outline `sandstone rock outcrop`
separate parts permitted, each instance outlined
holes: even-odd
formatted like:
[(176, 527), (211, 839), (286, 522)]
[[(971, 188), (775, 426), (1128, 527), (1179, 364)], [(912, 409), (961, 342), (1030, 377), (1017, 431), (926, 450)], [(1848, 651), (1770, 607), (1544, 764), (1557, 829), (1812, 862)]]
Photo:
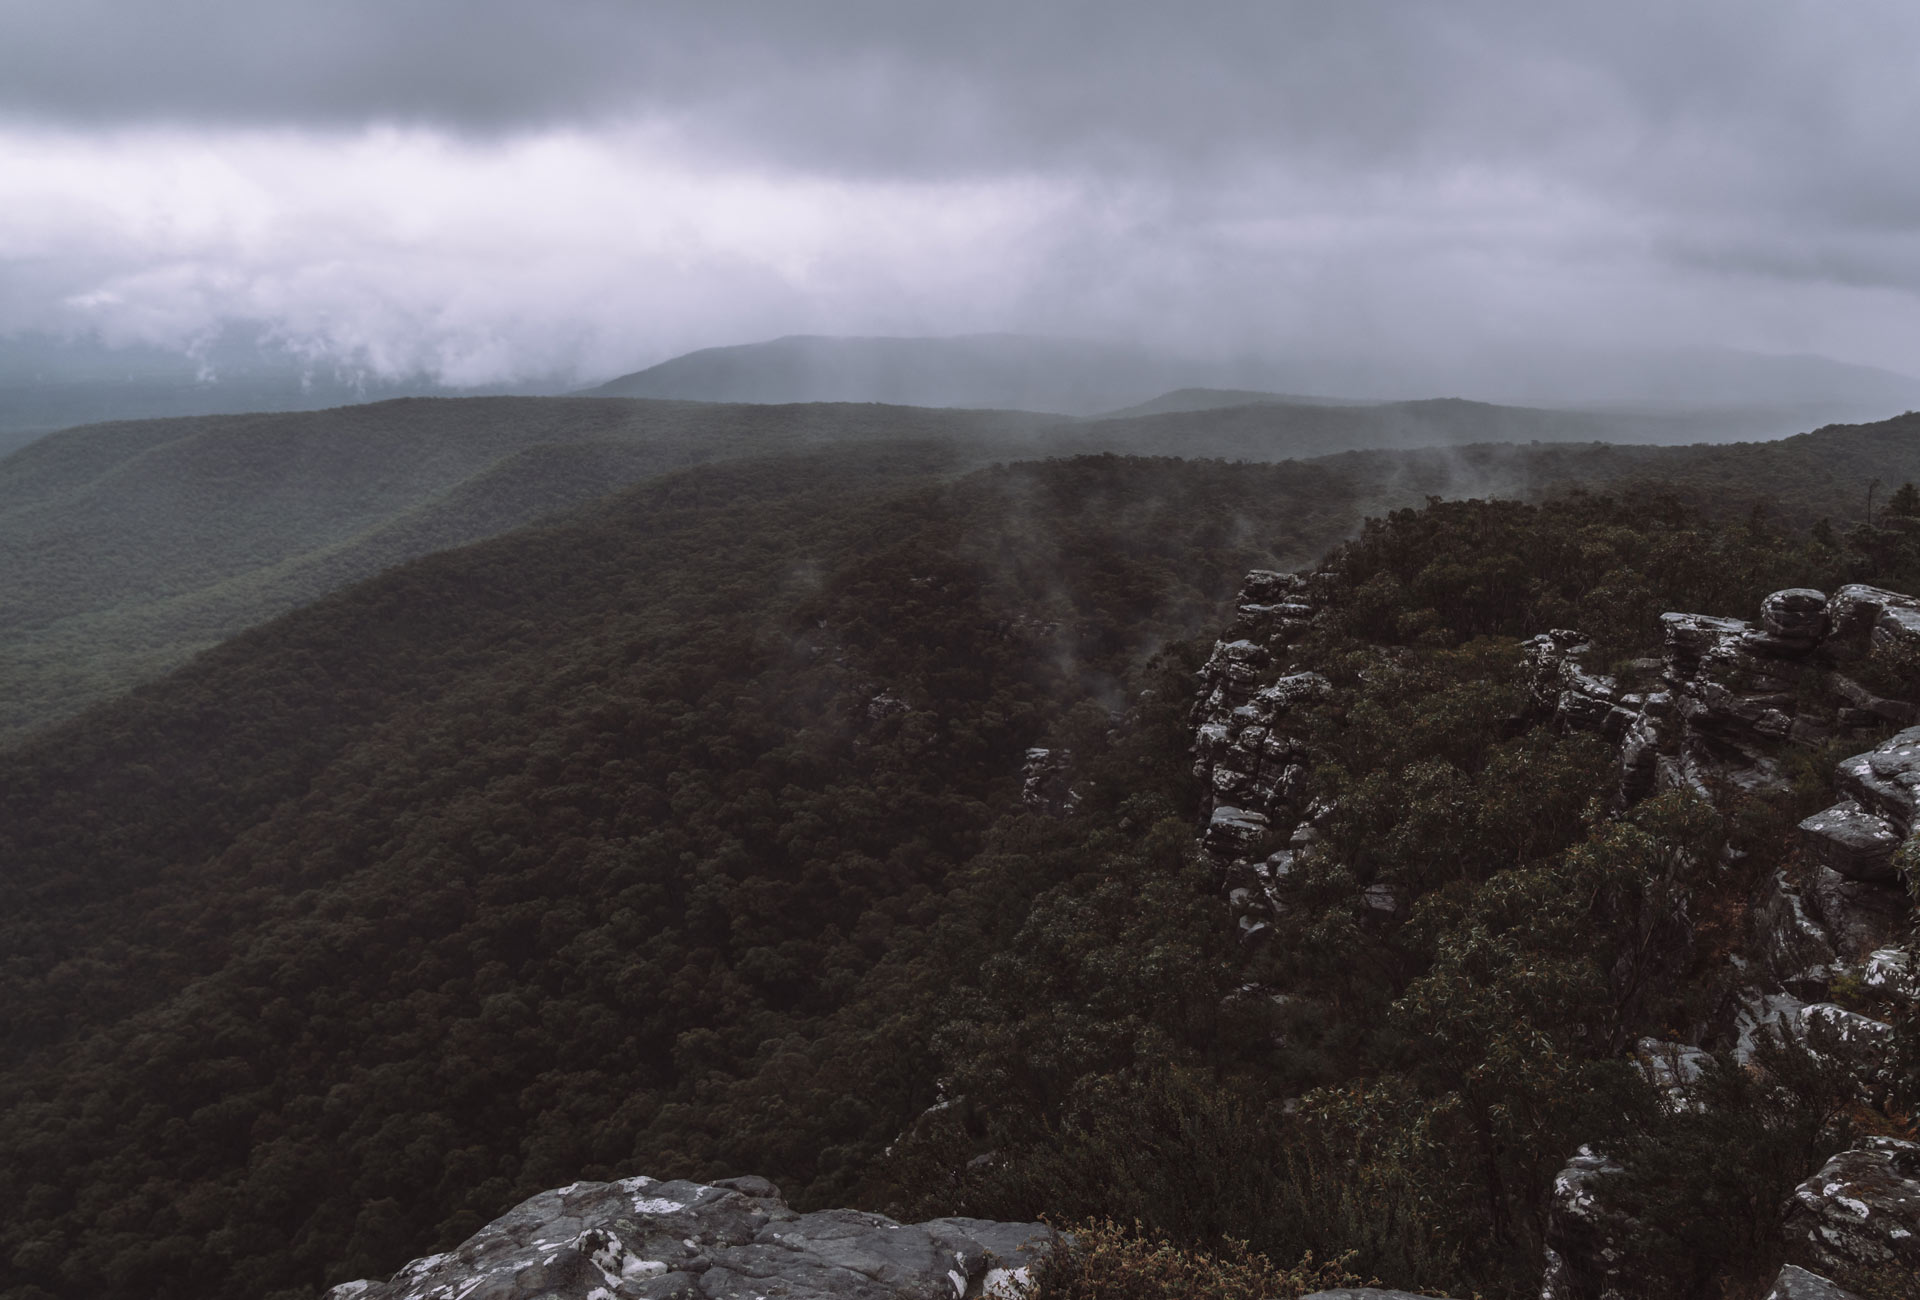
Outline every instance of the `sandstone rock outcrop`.
[[(1761, 605), (1759, 624), (1686, 612), (1662, 615), (1665, 648), (1658, 689), (1632, 690), (1580, 666), (1588, 647), (1578, 633), (1554, 632), (1534, 638), (1525, 649), (1534, 709), (1564, 727), (1598, 731), (1615, 740), (1619, 756), (1617, 804), (1627, 805), (1662, 789), (1687, 788), (1704, 796), (1782, 794), (1789, 788), (1779, 756), (1790, 746), (1811, 747), (1915, 720), (1915, 704), (1877, 695), (1840, 671), (1881, 645), (1920, 645), (1920, 600), (1880, 589), (1851, 584), (1828, 598), (1806, 587), (1774, 592)], [(1765, 983), (1756, 993), (1783, 995), (1795, 1004), (1772, 1018), (1788, 1028), (1807, 1025), (1800, 1003), (1824, 1003), (1836, 978), (1860, 977), (1872, 953), (1890, 949), (1909, 924), (1911, 911), (1898, 861), (1920, 825), (1920, 727), (1909, 727), (1839, 763), (1833, 777), (1842, 799), (1799, 822), (1805, 870), (1772, 876), (1754, 901), (1753, 916)], [(1829, 1030), (1840, 1023), (1823, 1013), (1814, 1019)], [(1848, 1034), (1855, 1044), (1880, 1031)]]
[(1597, 1193), (1597, 1185), (1606, 1175), (1620, 1172), (1620, 1165), (1584, 1147), (1555, 1178), (1547, 1221), (1542, 1300), (1599, 1300), (1612, 1295), (1629, 1294), (1634, 1265), (1625, 1248), (1638, 1228), (1632, 1219), (1608, 1207)]
[[(1758, 625), (1740, 619), (1676, 612), (1662, 615), (1665, 650), (1658, 682), (1623, 684), (1583, 668), (1581, 658), (1588, 648), (1579, 633), (1558, 631), (1534, 638), (1526, 648), (1535, 707), (1568, 727), (1601, 731), (1620, 748), (1619, 802), (1631, 803), (1661, 788), (1726, 789), (1761, 795), (1783, 791), (1787, 782), (1773, 754), (1784, 742), (1812, 747), (1853, 732), (1889, 725), (1912, 725), (1918, 716), (1913, 702), (1879, 696), (1842, 671), (1878, 645), (1920, 646), (1920, 600), (1875, 588), (1851, 584), (1829, 599), (1809, 588), (1776, 591), (1762, 603)], [(1853, 867), (1886, 879), (1892, 849), (1911, 828), (1914, 800), (1911, 774), (1920, 754), (1884, 755), (1846, 787), (1854, 799), (1807, 831), (1831, 840), (1832, 865), (1850, 875)], [(1898, 822), (1892, 846), (1886, 840), (1887, 821)]]
[[(1312, 756), (1288, 727), (1290, 713), (1331, 693), (1331, 684), (1317, 672), (1287, 669), (1287, 651), (1312, 626), (1333, 579), (1330, 574), (1284, 574), (1256, 569), (1245, 576), (1233, 620), (1201, 672), (1201, 685), (1193, 713), (1195, 775), (1209, 787), (1200, 825), (1200, 843), (1220, 873), (1222, 889), (1234, 907), (1242, 939), (1252, 944), (1268, 937), (1280, 905), (1276, 889), (1320, 835), (1313, 824), (1331, 810), (1314, 804), (1306, 777)], [(1383, 895), (1364, 900), (1376, 914), (1389, 916), (1397, 901)]]
[(1071, 813), (1079, 802), (1079, 794), (1071, 788), (1071, 752), (1066, 750), (1035, 747), (1025, 751), (1022, 773), (1022, 802), (1027, 808), (1050, 815), (1059, 816)]
[(1239, 595), (1234, 619), (1201, 673), (1202, 685), (1195, 711), (1195, 773), (1209, 784), (1219, 802), (1269, 816), (1304, 776), (1291, 770), (1300, 756), (1282, 726), (1285, 714), (1299, 701), (1324, 694), (1329, 688), (1324, 678), (1310, 672), (1279, 674), (1268, 671), (1289, 645), (1310, 627), (1318, 605), (1309, 595), (1325, 579), (1258, 570), (1248, 573)]
[(1785, 1223), (1789, 1260), (1826, 1278), (1883, 1275), (1902, 1277), (1920, 1276), (1920, 1144), (1883, 1137), (1869, 1137), (1850, 1150), (1839, 1153), (1796, 1189)]
[[(1902, 868), (1920, 837), (1920, 709), (1920, 679), (1907, 686), (1858, 666), (1877, 650), (1920, 651), (1920, 599), (1852, 584), (1829, 596), (1806, 587), (1769, 594), (1754, 621), (1680, 612), (1662, 615), (1663, 656), (1594, 668), (1584, 634), (1560, 629), (1531, 638), (1522, 649), (1531, 720), (1601, 734), (1617, 753), (1614, 806), (1620, 810), (1663, 790), (1687, 790), (1723, 806), (1744, 797), (1774, 799), (1792, 791), (1790, 754), (1857, 737), (1859, 750), (1833, 773), (1840, 799), (1799, 823), (1800, 857), (1770, 876), (1750, 903), (1751, 943), (1729, 961), (1724, 1008), (1688, 1042), (1640, 1041), (1634, 1056), (1675, 1111), (1698, 1106), (1691, 1093), (1713, 1046), (1751, 1063), (1763, 1034), (1793, 1038), (1849, 1071), (1869, 1099), (1884, 1093), (1893, 1065), (1892, 1005), (1920, 1003), (1920, 971), (1906, 945), (1913, 915)], [(1307, 787), (1313, 756), (1288, 716), (1330, 689), (1294, 648), (1335, 599), (1337, 577), (1254, 572), (1245, 579), (1234, 620), (1204, 669), (1195, 715), (1195, 773), (1210, 789), (1200, 833), (1249, 942), (1266, 938), (1284, 904), (1277, 886), (1315, 846), (1329, 808)], [(1610, 1162), (1584, 1149), (1556, 1179), (1547, 1231), (1543, 1300), (1596, 1300), (1632, 1292), (1640, 1282), (1624, 1249), (1637, 1230), (1598, 1195)], [(1840, 1235), (1844, 1244), (1805, 1248), (1774, 1282), (1777, 1300), (1850, 1300), (1831, 1275), (1870, 1257), (1907, 1266), (1906, 1255), (1875, 1256), (1846, 1218), (1859, 1203), (1878, 1226), (1906, 1202), (1885, 1187), (1866, 1200), (1845, 1189), (1910, 1159), (1870, 1144), (1842, 1156), (1803, 1188), (1795, 1209), (1804, 1243)], [(1390, 919), (1406, 904), (1383, 889), (1357, 900), (1362, 918)], [(1889, 1229), (1882, 1244), (1897, 1252), (1920, 1238), (1919, 1224)], [(1691, 943), (1690, 923), (1679, 915), (1682, 933), (1667, 947)], [(1907, 729), (1875, 744), (1890, 725)]]
[(1785, 1265), (1776, 1277), (1764, 1300), (1863, 1300), (1859, 1296), (1836, 1285), (1828, 1279), (1794, 1265)]
[(325, 1300), (745, 1300), (776, 1296), (791, 1300), (1013, 1300), (1039, 1258), (1060, 1241), (1048, 1226), (952, 1218), (905, 1226), (883, 1216), (848, 1210), (796, 1213), (767, 1180), (751, 1177), (723, 1180), (713, 1185), (639, 1177), (610, 1183), (580, 1183), (539, 1194), (496, 1220), (451, 1252), (415, 1260), (386, 1281), (355, 1281), (334, 1287)]

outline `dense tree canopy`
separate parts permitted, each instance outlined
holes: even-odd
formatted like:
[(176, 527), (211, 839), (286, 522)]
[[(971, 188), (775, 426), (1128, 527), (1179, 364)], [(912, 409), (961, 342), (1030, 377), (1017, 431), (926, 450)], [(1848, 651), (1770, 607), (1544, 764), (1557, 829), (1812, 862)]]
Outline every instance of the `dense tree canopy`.
[[(1293, 879), (1283, 942), (1243, 951), (1194, 842), (1187, 711), (1203, 646), (1247, 567), (1299, 564), (1356, 530), (1378, 466), (1361, 459), (1265, 466), (1105, 457), (1005, 466), (955, 478), (951, 447), (884, 444), (661, 477), (562, 522), (419, 560), (224, 643), (172, 675), (0, 758), (0, 1202), (0, 1297), (294, 1298), (452, 1244), (523, 1195), (582, 1177), (769, 1175), (800, 1204), (1123, 1218), (1211, 1247), (1239, 1238), (1288, 1261), (1307, 1248), (1397, 1283), (1518, 1294), (1534, 1261), (1548, 1179), (1575, 1141), (1632, 1141), (1659, 1121), (1618, 1062), (1620, 1043), (1683, 1013), (1693, 971), (1663, 982), (1631, 978), (1649, 920), (1734, 838), (1760, 871), (1781, 810), (1728, 820), (1670, 798), (1616, 822), (1591, 808), (1603, 765), (1594, 741), (1513, 725), (1518, 637), (1572, 621), (1622, 657), (1642, 651), (1663, 606), (1745, 613), (1770, 586), (1913, 574), (1914, 554), (1871, 533), (1825, 540), (1741, 507), (1718, 523), (1663, 495), (1430, 504), (1373, 521), (1337, 556), (1337, 613), (1301, 649), (1335, 687), (1305, 718), (1342, 807), (1325, 853)], [(1066, 754), (1071, 817), (1021, 804), (1023, 753), (1041, 743)], [(1716, 1235), (1674, 1237), (1719, 1268), (1767, 1235)], [(1832, 1134), (1785, 1131), (1759, 1098), (1741, 1115), (1802, 1155)], [(1384, 883), (1408, 905), (1382, 924), (1357, 895)], [(1707, 1164), (1681, 1172), (1704, 1187), (1736, 1176)], [(1288, 1000), (1236, 998), (1246, 984), (1288, 988)]]

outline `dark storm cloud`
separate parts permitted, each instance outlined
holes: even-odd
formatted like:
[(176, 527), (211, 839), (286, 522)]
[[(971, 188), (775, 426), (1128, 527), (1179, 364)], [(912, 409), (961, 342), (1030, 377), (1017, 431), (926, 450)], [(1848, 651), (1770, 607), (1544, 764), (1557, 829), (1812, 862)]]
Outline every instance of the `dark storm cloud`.
[(67, 121), (187, 121), (305, 126), (397, 121), (492, 133), (627, 113), (667, 115), (805, 167), (918, 168), (1053, 166), (1092, 159), (1163, 164), (1299, 152), (1338, 167), (1510, 157), (1560, 145), (1596, 150), (1672, 145), (1700, 164), (1776, 149), (1819, 168), (1896, 139), (1912, 124), (1915, 20), (1908, 4), (1688, 3), (1545, 4), (1515, 0), (1429, 4), (1365, 0), (1175, 4), (1072, 0), (956, 4), (858, 0), (622, 4), (609, 0), (346, 0), (303, 4), (208, 0), (152, 5), (116, 0), (0, 0), (0, 110)]
[(1529, 0), (1164, 3), (902, 3), (898, 0), (624, 3), (608, 0), (339, 0), (306, 4), (211, 0), (152, 5), (116, 0), (0, 0), (0, 113), (58, 123), (185, 123), (337, 129), (392, 122), (492, 135), (622, 118), (669, 122), (713, 156), (822, 174), (934, 176), (1068, 169), (1191, 184), (1279, 166), (1331, 179), (1371, 174), (1528, 166), (1549, 182), (1644, 196), (1680, 221), (1747, 205), (1810, 222), (1911, 231), (1920, 199), (1920, 172), (1904, 163), (1920, 120), (1920, 10), (1902, 0), (1829, 5), (1774, 0), (1544, 4)]
[[(1198, 346), (1473, 349), (1486, 336), (1559, 330), (1836, 350), (1891, 365), (1920, 348), (1920, 171), (1907, 162), (1920, 125), (1920, 8), (1907, 1), (1636, 0), (1580, 5), (1523, 0), (1275, 0), (1209, 3), (712, 0), (648, 4), (595, 0), (251, 0), (0, 0), (0, 147), (10, 142), (28, 217), (0, 217), (0, 270), (53, 260), (65, 310), (164, 313), (174, 301), (312, 315), (325, 287), (328, 320), (404, 321), (366, 331), (441, 328), (518, 339), (559, 309), (614, 316), (589, 293), (615, 262), (661, 350), (801, 328), (865, 331), (1031, 328), (1185, 338)], [(527, 274), (478, 306), (480, 269), (543, 239), (548, 278)], [(169, 171), (193, 168), (199, 141), (234, 173), (167, 191)], [(79, 221), (29, 220), (61, 196), (69, 156)], [(580, 229), (582, 204), (644, 215), (638, 236), (617, 220)]]

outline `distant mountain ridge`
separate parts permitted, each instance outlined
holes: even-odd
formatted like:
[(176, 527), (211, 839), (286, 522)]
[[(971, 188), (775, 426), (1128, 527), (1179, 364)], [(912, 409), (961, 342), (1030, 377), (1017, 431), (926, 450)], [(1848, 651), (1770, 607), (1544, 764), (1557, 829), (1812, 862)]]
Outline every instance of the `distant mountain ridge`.
[(587, 395), (769, 403), (844, 401), (926, 406), (1019, 409), (1078, 415), (1092, 414), (1182, 386), (1205, 372), (1201, 367), (1160, 357), (1143, 350), (1099, 343), (1001, 334), (938, 338), (788, 336), (766, 342), (701, 349), (587, 390)]
[(1100, 414), (1097, 418), (1109, 420), (1166, 414), (1187, 413), (1245, 406), (1278, 405), (1333, 406), (1372, 405), (1377, 404), (1373, 399), (1340, 398), (1277, 393), (1255, 390), (1195, 387), (1172, 390), (1150, 400)]
[(1490, 403), (1538, 407), (1601, 407), (1641, 414), (1703, 414), (1710, 410), (1768, 426), (1747, 436), (1778, 436), (1828, 423), (1866, 421), (1920, 407), (1920, 378), (1810, 355), (1771, 355), (1716, 348), (1567, 350), (1475, 355), (1451, 361), (1244, 359), (1217, 362), (1175, 356), (1132, 345), (1010, 334), (945, 337), (848, 337), (801, 335), (690, 352), (587, 390), (585, 395), (767, 403), (835, 401), (1044, 411), (1085, 417), (1141, 415), (1249, 404), (1294, 403), (1325, 405), (1463, 395)]
[(1641, 445), (1676, 445), (1770, 440), (1807, 431), (1815, 422), (1798, 409), (1663, 411), (1576, 410), (1501, 405), (1451, 397), (1392, 402), (1339, 401), (1269, 396), (1255, 402), (1238, 401), (1245, 394), (1183, 389), (1158, 400), (1081, 423), (1082, 436), (1091, 443), (1110, 443), (1135, 448), (1177, 447), (1181, 454), (1259, 458), (1324, 455), (1354, 448), (1416, 448), (1491, 442), (1598, 442)]
[[(1693, 417), (1696, 431), (1672, 435), (1710, 440), (1783, 436), (1830, 423), (1868, 422), (1920, 407), (1920, 379), (1812, 355), (1766, 355), (1727, 349), (1609, 349), (1460, 356), (1446, 362), (1377, 357), (1197, 359), (1133, 344), (1000, 333), (943, 337), (846, 337), (802, 335), (694, 351), (603, 383), (578, 395), (747, 403), (872, 402), (910, 406), (1037, 411), (1082, 418), (1122, 418), (1250, 405), (1358, 406), (1451, 394), (1502, 405)], [(27, 334), (0, 338), (0, 455), (55, 429), (102, 421), (318, 409), (410, 396), (560, 395), (575, 385), (558, 375), (469, 387), (451, 387), (424, 371), (395, 375), (356, 356), (335, 356), (290, 345), (259, 324), (233, 323), (189, 346), (109, 345), (101, 338)]]

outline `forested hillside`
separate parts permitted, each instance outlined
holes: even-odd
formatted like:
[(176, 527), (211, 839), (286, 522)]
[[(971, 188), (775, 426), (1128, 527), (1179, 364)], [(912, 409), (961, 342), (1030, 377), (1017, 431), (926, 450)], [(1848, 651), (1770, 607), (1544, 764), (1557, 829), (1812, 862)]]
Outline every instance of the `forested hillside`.
[[(573, 523), (423, 560), (234, 640), (168, 679), (0, 759), (0, 858), (4, 858), (6, 1201), (27, 1207), (6, 1238), (15, 1281), (60, 1294), (251, 1297), (392, 1267), (428, 1240), (454, 1240), (515, 1197), (593, 1169), (775, 1167), (815, 1199), (851, 1193), (904, 1116), (927, 1103), (924, 988), (874, 974), (894, 955), (923, 954), (933, 928), (975, 880), (985, 832), (1019, 798), (1023, 752), (1065, 719), (1098, 729), (1136, 662), (1160, 641), (1203, 627), (1249, 564), (1297, 561), (1353, 527), (1348, 486), (1326, 469), (1097, 460), (1011, 468), (926, 487), (951, 454), (910, 447), (688, 472), (642, 488)], [(977, 902), (1015, 918), (1037, 880)], [(837, 1021), (856, 996), (894, 1001), (895, 1013)]]
[[(1710, 1132), (1676, 1138), (1617, 1045), (1684, 1019), (1698, 969), (1625, 1001), (1609, 978), (1657, 905), (1646, 870), (1712, 913), (1783, 852), (1786, 805), (1729, 816), (1669, 798), (1609, 822), (1604, 751), (1519, 710), (1519, 638), (1573, 621), (1629, 657), (1655, 644), (1663, 607), (1741, 614), (1778, 586), (1920, 579), (1910, 491), (1876, 529), (1819, 525), (1861, 470), (1911, 463), (1912, 421), (1747, 450), (1490, 449), (1268, 465), (1094, 457), (975, 470), (950, 443), (882, 444), (684, 469), (551, 524), (417, 560), (236, 637), (159, 681), (0, 755), (0, 1202), (0, 1297), (299, 1297), (454, 1243), (523, 1195), (580, 1178), (769, 1175), (799, 1204), (1133, 1220), (1197, 1246), (1244, 1240), (1284, 1261), (1307, 1249), (1397, 1284), (1505, 1296), (1532, 1291), (1552, 1175), (1580, 1141), (1695, 1143), (1652, 1216), (1709, 1277), (1743, 1277), (1778, 1252), (1770, 1204), (1843, 1136), (1817, 1069), (1789, 1096), (1731, 1091)], [(1285, 943), (1248, 948), (1193, 837), (1204, 791), (1192, 772), (1194, 675), (1247, 569), (1298, 567), (1358, 528), (1363, 503), (1483, 484), (1643, 478), (1659, 467), (1707, 512), (1661, 490), (1396, 512), (1337, 555), (1304, 656), (1333, 692), (1301, 715), (1344, 811), (1289, 905)], [(1701, 869), (1726, 842), (1746, 856), (1733, 884)], [(1829, 800), (1825, 769), (1809, 762), (1793, 800)], [(1886, 1110), (1849, 1111), (1848, 1130), (1899, 1125)], [(1675, 1215), (1748, 1197), (1745, 1217)], [(1365, 901), (1375, 883), (1399, 890), (1391, 917)]]
[(506, 531), (676, 467), (827, 443), (940, 436), (990, 455), (1010, 439), (1018, 447), (1035, 422), (1025, 417), (861, 407), (780, 408), (583, 399), (479, 398), (399, 401), (310, 413), (238, 416), (96, 425), (55, 434), (0, 462), (0, 744), (157, 674), (244, 628), (401, 561)]
[(1870, 480), (1896, 483), (1920, 475), (1920, 454), (1901, 421), (1752, 445), (1654, 448), (1572, 443), (1496, 448), (1476, 444), (1592, 435), (1592, 417), (1445, 402), (1363, 407), (1264, 407), (1088, 422), (1025, 415), (856, 405), (738, 406), (604, 399), (414, 399), (310, 413), (141, 422), (69, 429), (0, 460), (0, 745), (157, 675), (240, 630), (399, 562), (512, 529), (674, 467), (824, 445), (907, 438), (945, 440), (968, 466), (1035, 455), (1105, 452), (1274, 461), (1368, 447), (1468, 444), (1451, 453), (1365, 457), (1338, 472), (1373, 484), (1365, 505), (1379, 509), (1418, 500), (1419, 493), (1530, 495), (1563, 483), (1611, 484), (1649, 475), (1693, 486), (1705, 504), (1724, 492), (1768, 502), (1797, 516), (1859, 517)]

